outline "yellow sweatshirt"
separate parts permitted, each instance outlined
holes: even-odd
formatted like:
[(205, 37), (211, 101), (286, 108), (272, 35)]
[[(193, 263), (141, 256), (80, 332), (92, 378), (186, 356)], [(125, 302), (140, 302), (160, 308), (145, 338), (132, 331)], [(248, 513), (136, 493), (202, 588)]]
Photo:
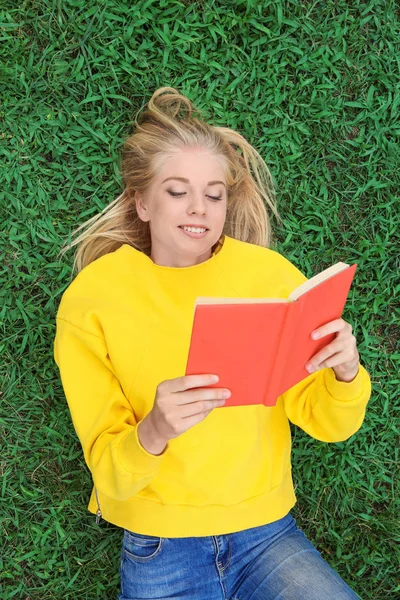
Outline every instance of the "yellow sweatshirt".
[(371, 393), (370, 376), (361, 364), (356, 378), (350, 383), (337, 381), (332, 368), (321, 369), (297, 384), (280, 396), (275, 407), (259, 405), (215, 408), (205, 419), (168, 443), (162, 454), (153, 456), (140, 445), (136, 426), (152, 409), (158, 383), (185, 375), (196, 296), (285, 298), (307, 279), (290, 261), (276, 251), (225, 236), (219, 248), (208, 260), (194, 266), (179, 268), (156, 265), (149, 257), (127, 244), (87, 265), (64, 291), (57, 313), (54, 355), (76, 433), (82, 445), (85, 461), (91, 473), (94, 485), (88, 506), (89, 511), (116, 525), (135, 532), (163, 537), (209, 536), (229, 533), (269, 523), (286, 515), (296, 502), (291, 472), (291, 435), (288, 419), (313, 437), (324, 442), (345, 441), (360, 428)]

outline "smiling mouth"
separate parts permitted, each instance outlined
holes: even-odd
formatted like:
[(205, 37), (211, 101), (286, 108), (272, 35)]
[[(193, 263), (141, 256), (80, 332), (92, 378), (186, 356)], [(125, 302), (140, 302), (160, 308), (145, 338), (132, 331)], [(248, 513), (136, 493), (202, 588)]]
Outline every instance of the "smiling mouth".
[[(190, 229), (200, 229), (206, 231), (210, 230), (209, 229), (205, 227), (199, 226), (195, 227), (190, 227)], [(180, 228), (185, 230), (185, 226), (177, 226)], [(195, 231), (194, 233), (196, 233)]]

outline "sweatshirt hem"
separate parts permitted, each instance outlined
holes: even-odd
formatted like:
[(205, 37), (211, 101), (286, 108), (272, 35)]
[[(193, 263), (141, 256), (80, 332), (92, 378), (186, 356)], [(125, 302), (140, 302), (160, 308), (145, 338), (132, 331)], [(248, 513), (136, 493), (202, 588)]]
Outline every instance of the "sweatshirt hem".
[[(173, 538), (180, 537), (195, 537), (221, 535), (235, 532), (263, 525), (277, 520), (285, 516), (296, 503), (291, 474), (290, 470), (281, 484), (266, 492), (232, 505), (220, 504), (212, 504), (195, 506), (187, 504), (167, 505), (138, 496), (134, 496), (125, 501), (117, 501), (101, 494), (100, 500), (103, 519), (121, 528), (144, 535)], [(88, 506), (89, 512), (96, 514), (98, 509), (93, 489)]]

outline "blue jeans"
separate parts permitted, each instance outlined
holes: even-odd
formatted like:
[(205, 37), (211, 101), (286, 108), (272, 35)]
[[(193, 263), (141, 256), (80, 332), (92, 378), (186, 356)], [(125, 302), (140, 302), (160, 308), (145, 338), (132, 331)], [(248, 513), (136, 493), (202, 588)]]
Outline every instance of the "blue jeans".
[(341, 578), (334, 569), (330, 567), (296, 524), (296, 520), (289, 513), (284, 517), (272, 523), (224, 535), (195, 537), (165, 538), (139, 534), (124, 530), (120, 568), (121, 590), (117, 600), (169, 599), (216, 600), (356, 600), (360, 599)]

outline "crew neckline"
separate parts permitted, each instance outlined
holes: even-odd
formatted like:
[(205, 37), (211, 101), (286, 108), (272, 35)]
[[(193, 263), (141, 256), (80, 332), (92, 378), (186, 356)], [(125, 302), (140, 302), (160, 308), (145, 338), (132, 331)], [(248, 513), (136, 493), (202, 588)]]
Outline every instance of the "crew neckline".
[[(221, 246), (218, 252), (214, 252), (210, 257), (210, 258), (197, 264), (186, 267), (175, 267), (160, 265), (156, 264), (153, 260), (141, 251), (137, 249), (129, 244), (123, 244), (123, 248), (125, 246), (131, 250), (135, 253), (141, 256), (142, 260), (147, 263), (156, 270), (160, 271), (169, 272), (191, 272), (196, 271), (205, 267), (209, 265), (214, 262), (217, 257), (223, 255), (227, 245), (230, 241), (230, 237), (224, 234), (217, 243), (222, 245)], [(218, 248), (217, 244), (216, 250)]]

